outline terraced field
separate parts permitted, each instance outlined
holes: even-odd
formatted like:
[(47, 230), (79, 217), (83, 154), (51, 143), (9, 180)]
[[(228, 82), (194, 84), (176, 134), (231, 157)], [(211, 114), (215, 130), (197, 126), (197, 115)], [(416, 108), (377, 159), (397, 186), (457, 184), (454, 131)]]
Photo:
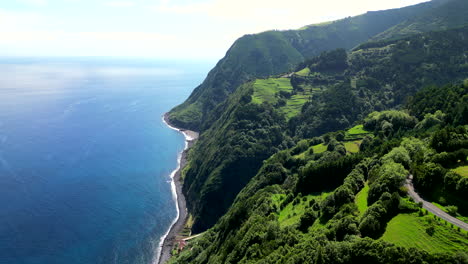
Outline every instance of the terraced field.
[[(251, 102), (260, 104), (264, 102), (267, 102), (278, 107), (280, 111), (284, 113), (287, 119), (288, 119), (300, 113), (302, 107), (309, 99), (312, 93), (320, 91), (320, 89), (315, 89), (311, 87), (304, 87), (304, 91), (293, 92), (293, 87), (291, 86), (289, 78), (270, 78), (266, 79), (257, 79), (253, 85), (254, 91)], [(279, 104), (280, 100), (284, 100), (284, 104)], [(282, 96), (281, 94), (286, 95), (288, 96)]]

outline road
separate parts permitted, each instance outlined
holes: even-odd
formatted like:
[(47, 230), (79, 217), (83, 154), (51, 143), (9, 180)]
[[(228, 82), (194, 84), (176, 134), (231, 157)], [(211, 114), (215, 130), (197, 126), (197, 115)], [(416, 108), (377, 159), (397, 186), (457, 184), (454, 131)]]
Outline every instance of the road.
[(455, 225), (463, 229), (468, 231), (468, 224), (450, 215), (444, 211), (437, 207), (431, 203), (421, 198), (415, 191), (412, 183), (413, 175), (409, 175), (409, 176), (406, 181), (405, 186), (407, 187), (409, 196), (417, 203), (422, 202), (423, 206), (423, 208), (446, 221)]

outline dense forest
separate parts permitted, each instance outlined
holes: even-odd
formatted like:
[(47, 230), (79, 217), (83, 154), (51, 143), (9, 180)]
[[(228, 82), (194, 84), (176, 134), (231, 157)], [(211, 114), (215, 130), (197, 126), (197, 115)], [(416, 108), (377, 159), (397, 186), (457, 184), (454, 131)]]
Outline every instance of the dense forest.
[(463, 0), (435, 0), (419, 5), (393, 10), (373, 12), (325, 24), (308, 26), (296, 31), (274, 31), (245, 36), (238, 40), (187, 101), (170, 112), (170, 121), (179, 126), (199, 130), (200, 138), (188, 154), (188, 165), (182, 170), (183, 188), (190, 216), (188, 226), (194, 234), (204, 232), (171, 260), (176, 263), (384, 263), (468, 263), (468, 233), (431, 214), (408, 196), (406, 180), (411, 174), (415, 190), (425, 199), (464, 222), (468, 222), (468, 204), (464, 195), (468, 190), (467, 160), (468, 152), (468, 15), (468, 2)]

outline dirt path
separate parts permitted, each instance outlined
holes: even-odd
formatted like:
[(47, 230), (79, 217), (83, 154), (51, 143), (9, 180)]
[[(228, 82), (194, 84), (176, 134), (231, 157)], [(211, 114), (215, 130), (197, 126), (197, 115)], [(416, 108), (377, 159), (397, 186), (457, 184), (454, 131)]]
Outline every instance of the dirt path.
[(195, 238), (200, 236), (204, 234), (204, 233), (205, 232), (201, 233), (188, 237), (182, 239), (183, 241), (187, 241)]
[(413, 175), (409, 175), (409, 176), (406, 181), (405, 185), (408, 189), (408, 193), (413, 200), (417, 203), (422, 202), (423, 206), (423, 208), (437, 216), (463, 229), (468, 231), (468, 224), (450, 215), (442, 210), (431, 203), (421, 198), (415, 191), (412, 183)]

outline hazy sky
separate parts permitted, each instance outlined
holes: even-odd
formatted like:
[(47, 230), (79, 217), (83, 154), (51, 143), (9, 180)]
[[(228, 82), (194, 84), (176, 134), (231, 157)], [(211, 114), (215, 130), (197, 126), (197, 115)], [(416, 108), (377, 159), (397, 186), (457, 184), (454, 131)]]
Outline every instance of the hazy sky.
[(423, 2), (423, 0), (257, 0), (0, 0), (0, 56), (138, 56), (162, 58), (203, 58), (216, 59), (221, 58), (236, 38), (248, 33), (255, 33), (271, 29), (294, 29), (310, 24), (356, 15), (372, 10), (379, 10), (405, 6)]

